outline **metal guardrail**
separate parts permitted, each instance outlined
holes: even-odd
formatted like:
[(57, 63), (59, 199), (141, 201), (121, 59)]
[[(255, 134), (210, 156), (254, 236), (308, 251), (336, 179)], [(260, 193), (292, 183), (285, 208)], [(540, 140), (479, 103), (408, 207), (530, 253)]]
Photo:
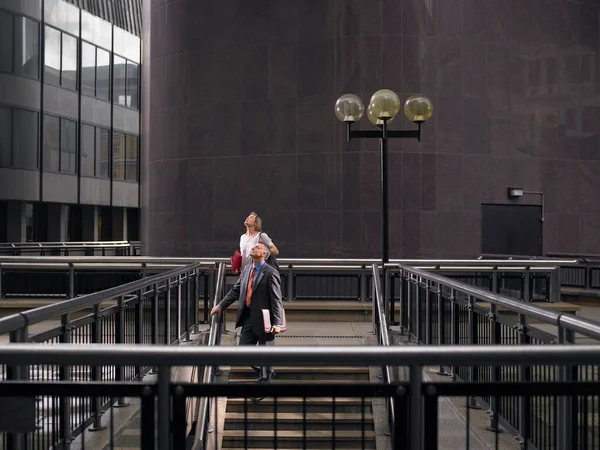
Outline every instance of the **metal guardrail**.
[(26, 255), (31, 256), (37, 255), (42, 256), (48, 256), (52, 255), (56, 256), (83, 255), (92, 256), (96, 255), (107, 256), (135, 256), (141, 254), (141, 245), (139, 241), (87, 241), (85, 242), (26, 242), (0, 243), (0, 255), (5, 255), (22, 256)]
[[(515, 345), (535, 345), (540, 352), (559, 344), (575, 344), (576, 336), (589, 342), (600, 343), (600, 323), (518, 301), (426, 271), (405, 266), (399, 266), (401, 276), (400, 319), (401, 330), (418, 344), (455, 346), (492, 345), (499, 352)], [(597, 398), (591, 400), (594, 409), (588, 410), (588, 399), (575, 398), (569, 401), (532, 397), (528, 399), (504, 396), (501, 400), (490, 393), (476, 397), (477, 402), (491, 414), (490, 429), (497, 430), (499, 425), (533, 448), (588, 448), (583, 445), (591, 435), (600, 436), (600, 405)], [(451, 375), (455, 380), (492, 385), (516, 382), (526, 384), (552, 382), (568, 383), (577, 381), (598, 383), (600, 370), (598, 362), (573, 361), (573, 366), (559, 368), (559, 360), (542, 363), (532, 359), (527, 367), (517, 365), (521, 358), (521, 350), (515, 350), (513, 363), (504, 368), (499, 365), (464, 366), (456, 360), (445, 364), (441, 362), (440, 373)], [(389, 301), (386, 310), (391, 317), (394, 303)], [(551, 446), (558, 442), (569, 442), (567, 446)], [(574, 346), (570, 347), (575, 353), (581, 346)], [(429, 347), (418, 347), (425, 350)]]
[[(0, 319), (0, 335), (9, 335), (11, 344), (24, 343), (41, 343), (46, 348), (51, 344), (69, 344), (73, 346), (99, 344), (173, 345), (189, 339), (191, 333), (198, 330), (200, 304), (203, 300), (204, 316), (207, 317), (208, 297), (200, 298), (200, 279), (205, 276), (206, 267), (198, 262), (160, 274), (135, 281), (110, 289), (19, 313)], [(77, 404), (77, 414), (72, 414), (74, 404), (64, 397), (59, 403), (50, 397), (41, 397), (35, 407), (36, 422), (39, 426), (28, 438), (32, 448), (48, 448), (68, 443), (91, 424), (100, 429), (102, 414), (112, 407), (113, 395), (93, 397)], [(34, 362), (24, 368), (0, 362), (0, 379), (11, 382), (29, 380), (37, 382), (126, 382), (140, 379), (152, 368), (153, 364), (137, 365), (131, 362), (117, 365), (113, 363), (99, 364), (93, 360), (85, 360), (81, 364), (63, 366)], [(22, 443), (23, 438), (2, 433), (5, 442)], [(48, 325), (32, 333), (32, 326), (43, 323)], [(124, 404), (123, 398), (117, 396), (115, 401), (120, 405)]]
[[(198, 407), (195, 416), (196, 424), (192, 450), (201, 450), (207, 448), (208, 438), (208, 431), (210, 424), (210, 416), (211, 403), (209, 397), (202, 397), (198, 403)], [(212, 316), (210, 323), (210, 327), (207, 347), (213, 347), (220, 345), (221, 339), (223, 321), (225, 314)], [(218, 269), (216, 281), (215, 293), (211, 307), (217, 306), (224, 294), (226, 269), (225, 263), (220, 263)], [(215, 378), (215, 367), (211, 365), (204, 365), (203, 374), (201, 383), (205, 385), (214, 382)]]
[[(593, 345), (517, 346), (495, 347), (484, 346), (438, 347), (363, 347), (272, 347), (267, 350), (254, 347), (145, 347), (126, 345), (15, 345), (0, 347), (0, 363), (20, 368), (39, 363), (71, 368), (92, 361), (99, 365), (158, 365), (158, 380), (153, 383), (33, 383), (25, 381), (0, 384), (0, 396), (28, 397), (37, 395), (71, 399), (106, 395), (141, 398), (141, 448), (166, 450), (186, 448), (186, 400), (192, 398), (273, 396), (278, 399), (289, 397), (324, 397), (393, 398), (395, 417), (391, 448), (418, 450), (438, 448), (439, 432), (439, 412), (438, 401), (440, 397), (464, 397), (468, 403), (470, 398), (490, 395), (498, 399), (516, 397), (528, 403), (534, 398), (547, 396), (569, 404), (580, 399), (597, 399), (600, 383), (544, 382), (530, 384), (510, 383), (427, 382), (422, 379), (422, 367), (441, 364), (475, 367), (490, 365), (496, 367), (517, 366), (525, 370), (531, 365), (556, 365), (560, 368), (596, 363), (600, 357), (600, 347)], [(208, 366), (224, 365), (241, 366), (254, 364), (276, 366), (357, 366), (410, 366), (409, 381), (378, 384), (352, 384), (352, 390), (347, 385), (294, 383), (290, 384), (200, 384), (176, 383), (171, 380), (170, 367), (195, 365), (199, 361)], [(572, 445), (579, 442), (580, 435), (566, 436), (556, 432), (561, 439), (539, 449), (593, 448), (594, 441), (587, 441), (587, 446)], [(276, 433), (271, 442), (274, 448), (280, 447)], [(158, 443), (154, 437), (158, 428)], [(306, 412), (302, 418), (306, 424)], [(496, 415), (495, 424), (500, 424)], [(158, 409), (154, 406), (158, 398)]]
[[(4, 298), (19, 297), (71, 297), (118, 285), (150, 273), (195, 262), (199, 259), (184, 258), (110, 257), (0, 257), (0, 292)], [(496, 276), (503, 293), (525, 301), (555, 301), (559, 300), (557, 264), (577, 266), (576, 260), (546, 261), (464, 260), (398, 260), (395, 265), (388, 265), (388, 272), (395, 296), (399, 295), (396, 266), (400, 263), (436, 272), (483, 287), (492, 288), (492, 278)], [(286, 300), (349, 300), (368, 301), (372, 280), (370, 267), (378, 260), (283, 259), (279, 259), (282, 278), (282, 292)], [(228, 258), (202, 258), (208, 264), (229, 263)], [(530, 289), (524, 290), (526, 277)]]

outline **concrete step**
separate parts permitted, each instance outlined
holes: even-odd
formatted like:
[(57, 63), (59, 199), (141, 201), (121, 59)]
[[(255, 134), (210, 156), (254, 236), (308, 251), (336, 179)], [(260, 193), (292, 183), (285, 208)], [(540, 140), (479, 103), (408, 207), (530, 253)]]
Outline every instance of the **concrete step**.
[[(371, 312), (372, 306), (371, 302), (365, 302), (342, 300), (298, 300), (291, 302), (285, 302), (283, 304), (288, 322), (366, 322), (371, 320)], [(233, 323), (237, 309), (237, 302), (235, 302), (226, 310), (226, 318), (229, 323)], [(396, 308), (399, 312), (399, 302), (396, 302)]]
[[(283, 430), (277, 432), (277, 448), (288, 448), (292, 449), (303, 448), (305, 442), (309, 443), (311, 447), (316, 449), (331, 448), (358, 449), (375, 449), (375, 433), (372, 431), (364, 431), (365, 446), (362, 441), (363, 435), (363, 431), (336, 431), (335, 436), (335, 446), (333, 446), (333, 433), (329, 430), (319, 430), (307, 431), (305, 435), (302, 430)], [(264, 430), (250, 430), (246, 432), (243, 430), (223, 430), (223, 448), (244, 448), (246, 443), (246, 435), (248, 439), (247, 448), (273, 448), (273, 444), (275, 435), (274, 431)]]
[[(276, 418), (277, 424), (277, 430), (303, 430), (305, 426), (307, 431), (331, 429), (332, 423), (334, 419), (332, 412), (326, 413), (307, 413), (305, 417), (300, 413), (278, 413)], [(227, 430), (243, 430), (246, 424), (251, 424), (251, 430), (274, 430), (275, 414), (272, 412), (263, 412), (261, 413), (248, 413), (247, 416), (243, 413), (226, 413), (225, 424)], [(363, 415), (355, 413), (335, 413), (335, 425), (336, 431), (362, 430), (363, 426)], [(372, 414), (364, 413), (364, 431), (373, 431), (374, 429)]]
[[(324, 383), (341, 384), (353, 384), (360, 380), (353, 379), (348, 377), (340, 378), (342, 377), (330, 378), (325, 379), (321, 377), (322, 378), (314, 379), (316, 378), (301, 379), (303, 384), (320, 384)], [(252, 384), (256, 382), (256, 378), (231, 378), (230, 376), (229, 383), (244, 384)], [(278, 384), (293, 384), (298, 383), (299, 380), (297, 378), (289, 379), (281, 379), (277, 378), (273, 380), (273, 383)], [(368, 381), (368, 377), (366, 379), (362, 381)]]
[[(272, 380), (275, 382), (293, 380), (299, 381), (309, 380), (327, 382), (331, 382), (342, 377), (347, 380), (369, 382), (369, 371), (367, 367), (276, 367), (276, 377)], [(257, 375), (255, 371), (249, 367), (231, 367), (230, 373), (229, 382), (241, 380), (252, 381), (256, 379)]]
[[(254, 404), (250, 399), (246, 400), (242, 398), (229, 398), (227, 401), (227, 413), (244, 413), (244, 402), (249, 413), (273, 413), (273, 408), (275, 401), (273, 397), (267, 397), (257, 404)], [(362, 414), (363, 403), (360, 398), (348, 398), (338, 397), (335, 402), (336, 414)], [(306, 399), (306, 408), (307, 414), (320, 413), (331, 413), (333, 406), (332, 398), (319, 398), (315, 397)], [(297, 413), (303, 409), (303, 405), (304, 399), (300, 397), (293, 397), (283, 398), (277, 398), (277, 406), (278, 414), (289, 413)], [(367, 397), (364, 401), (364, 406), (365, 414), (369, 414), (372, 412), (371, 399)]]

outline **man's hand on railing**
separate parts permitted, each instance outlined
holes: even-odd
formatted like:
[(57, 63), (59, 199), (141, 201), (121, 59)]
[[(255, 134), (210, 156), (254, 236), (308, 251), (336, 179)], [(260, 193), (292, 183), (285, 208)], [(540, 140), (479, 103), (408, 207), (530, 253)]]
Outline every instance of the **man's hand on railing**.
[(216, 314), (221, 314), (222, 310), (222, 308), (221, 307), (217, 305), (218, 306), (213, 307), (211, 311), (211, 316), (214, 316)]

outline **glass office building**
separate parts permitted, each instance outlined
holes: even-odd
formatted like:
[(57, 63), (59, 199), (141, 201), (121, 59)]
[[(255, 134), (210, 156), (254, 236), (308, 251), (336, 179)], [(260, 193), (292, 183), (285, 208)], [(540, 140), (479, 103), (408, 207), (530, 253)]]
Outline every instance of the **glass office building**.
[(106, 240), (139, 240), (140, 71), (141, 47), (139, 36), (141, 27), (141, 0), (0, 0), (0, 242)]

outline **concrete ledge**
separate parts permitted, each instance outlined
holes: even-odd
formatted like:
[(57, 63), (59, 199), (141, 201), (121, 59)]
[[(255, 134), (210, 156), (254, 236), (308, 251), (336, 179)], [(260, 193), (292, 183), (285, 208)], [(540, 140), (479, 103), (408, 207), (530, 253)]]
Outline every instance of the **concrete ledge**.
[[(576, 313), (580, 310), (580, 306), (565, 302), (552, 302), (554, 303), (546, 302), (533, 302), (532, 304), (539, 307), (556, 311), (561, 312)], [(483, 302), (479, 303), (478, 301), (477, 305), (490, 310), (490, 303)], [(512, 313), (507, 308), (500, 306), (498, 308), (498, 312)]]

